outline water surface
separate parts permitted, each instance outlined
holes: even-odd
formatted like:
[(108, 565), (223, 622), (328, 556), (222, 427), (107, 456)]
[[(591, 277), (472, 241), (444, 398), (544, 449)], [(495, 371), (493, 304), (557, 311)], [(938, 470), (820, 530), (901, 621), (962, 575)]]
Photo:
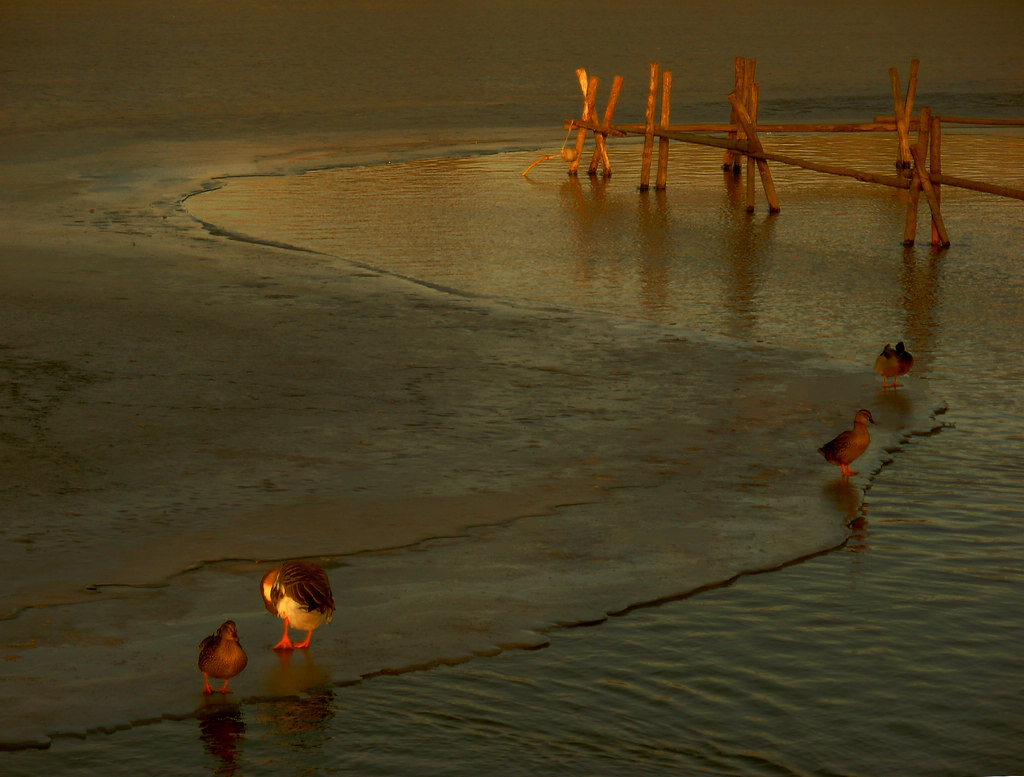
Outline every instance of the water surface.
[[(1022, 115), (1021, 6), (1010, 3), (907, 5), (864, 3), (840, 13), (820, 4), (706, 3), (595, 6), (437, 2), (275, 5), (111, 3), (11, 3), (2, 8), (5, 156), (103, 152), (68, 173), (110, 191), (163, 169), (106, 172), (121, 143), (214, 140), (243, 144), (288, 138), (311, 158), (351, 156), (346, 166), (300, 175), (218, 180), (219, 191), (189, 199), (186, 208), (224, 233), (315, 250), (294, 255), (295, 278), (407, 277), (411, 289), (445, 289), (453, 303), (417, 300), (427, 326), (473, 342), (469, 318), (560, 319), (559, 343), (578, 343), (571, 364), (529, 359), (513, 346), (489, 357), (520, 402), (491, 428), (489, 441), (517, 454), (466, 461), (437, 477), (445, 490), (522, 474), (545, 451), (535, 475), (635, 478), (615, 502), (431, 541), (412, 550), (336, 558), (336, 586), (355, 595), (407, 573), (446, 629), (480, 626), (451, 602), (471, 602), (500, 626), (542, 600), (555, 600), (544, 630), (512, 635), (545, 650), (501, 652), (482, 638), (469, 662), (358, 681), (349, 633), (385, 639), (422, 622), (392, 618), (347, 629), (342, 616), (322, 643), (349, 650), (304, 654), (243, 678), (292, 678), (301, 692), (205, 708), (193, 698), (122, 713), (133, 693), (114, 693), (89, 717), (110, 732), (56, 738), (47, 750), (3, 753), (7, 773), (95, 774), (143, 767), (151, 773), (580, 774), (1020, 774), (1024, 723), (1020, 715), (1024, 548), (1020, 544), (1022, 237), (1020, 202), (945, 189), (944, 211), (953, 246), (902, 248), (904, 194), (774, 166), (783, 212), (745, 214), (741, 190), (710, 153), (675, 147), (667, 192), (637, 193), (636, 144), (615, 145), (613, 179), (569, 179), (555, 160), (519, 173), (562, 143), (561, 120), (580, 110), (574, 68), (627, 79), (619, 119), (639, 117), (649, 60), (674, 70), (674, 118), (724, 120), (734, 54), (757, 58), (764, 119), (864, 119), (891, 110), (887, 70), (922, 58), (918, 103), (943, 114)], [(781, 522), (772, 547), (745, 548), (758, 557), (795, 561), (814, 531), (844, 539), (843, 518), (854, 518), (850, 542), (820, 556), (691, 596), (692, 584), (672, 576), (691, 549), (683, 538), (664, 552), (696, 465), (743, 485), (734, 491), (708, 479), (704, 518), (726, 537), (715, 549), (741, 547), (746, 520)], [(362, 438), (369, 479), (387, 480), (400, 457), (451, 456), (460, 449), (460, 399), (473, 392), (479, 407), (500, 407), (501, 386), (461, 386), (408, 360), (384, 388), (432, 411), (405, 426)], [(86, 527), (59, 515), (30, 528), (38, 547), (92, 554), (86, 539), (125, 543), (153, 531), (169, 565), (190, 554), (164, 540), (238, 498), (172, 497), (155, 489), (146, 496), (162, 517), (142, 527), (127, 502), (78, 505), (96, 519)], [(779, 416), (834, 434), (856, 408), (808, 411), (837, 380), (887, 422), (949, 408), (909, 437), (892, 434), (883, 461), (845, 486), (812, 451), (824, 438), (776, 435)], [(254, 561), (245, 559), (175, 577), (196, 609), (167, 625), (160, 591), (110, 591), (139, 604), (137, 653), (169, 651), (160, 634), (252, 602), (223, 595), (224, 579), (247, 587)], [(947, 171), (1020, 186), (1020, 133), (947, 132)], [(770, 138), (775, 148), (891, 171), (892, 137)], [(670, 433), (721, 405), (730, 410), (712, 419), (761, 434), (752, 450), (683, 453)], [(884, 393), (868, 370), (881, 344), (903, 338), (917, 358), (914, 380)], [(323, 324), (314, 303), (259, 278), (282, 328)], [(685, 379), (711, 364), (744, 378), (730, 403)], [(782, 467), (815, 484), (784, 516)], [(33, 611), (5, 624), (8, 652), (20, 633), (47, 614)], [(28, 702), (82, 704), (68, 682), (64, 697), (46, 687)], [(46, 363), (56, 396), (81, 382)], [(216, 299), (247, 322), (243, 296), (233, 289)], [(266, 172), (303, 169), (301, 158), (266, 158)], [(237, 491), (230, 456), (209, 479)], [(327, 480), (314, 465), (301, 486), (319, 495)], [(284, 370), (246, 386), (287, 390)], [(635, 398), (656, 392), (658, 414), (645, 419)], [(408, 656), (400, 669), (446, 657), (437, 649)], [(600, 626), (550, 629), (560, 613)], [(593, 431), (629, 420), (613, 444)], [(675, 346), (695, 360), (664, 366)], [(205, 384), (182, 371), (184, 396)], [(343, 414), (330, 396), (308, 404)], [(245, 486), (273, 491), (278, 484), (263, 477)], [(607, 395), (571, 394), (582, 383)]]

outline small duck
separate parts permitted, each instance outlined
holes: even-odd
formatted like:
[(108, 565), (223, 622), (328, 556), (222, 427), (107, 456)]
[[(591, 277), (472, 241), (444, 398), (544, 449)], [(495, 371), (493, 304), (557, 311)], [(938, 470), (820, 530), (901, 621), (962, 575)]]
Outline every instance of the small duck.
[[(284, 620), (284, 636), (272, 649), (308, 648), (313, 631), (321, 625), (330, 621), (336, 608), (334, 602), (329, 579), (324, 569), (315, 563), (300, 561), (290, 561), (266, 573), (261, 580), (261, 592), (267, 611)], [(293, 644), (289, 637), (289, 626), (308, 631), (305, 641)]]
[(874, 371), (883, 377), (883, 388), (887, 388), (887, 378), (893, 378), (892, 388), (898, 386), (897, 377), (908, 373), (913, 366), (914, 358), (909, 352), (905, 350), (904, 343), (900, 340), (894, 349), (887, 343), (877, 358), (874, 367)]
[(818, 450), (828, 462), (840, 466), (843, 478), (859, 473), (850, 470), (850, 464), (866, 451), (870, 443), (870, 435), (866, 424), (876, 424), (870, 411), (866, 409), (861, 409), (855, 415), (853, 429), (843, 432), (822, 446)]
[[(219, 627), (215, 633), (203, 639), (199, 646), (200, 650), (198, 666), (204, 675), (204, 694), (219, 693), (223, 694), (232, 693), (227, 687), (229, 680), (241, 672), (247, 665), (247, 656), (240, 644), (235, 621), (227, 620)], [(209, 676), (224, 680), (223, 686), (215, 691), (209, 683)]]

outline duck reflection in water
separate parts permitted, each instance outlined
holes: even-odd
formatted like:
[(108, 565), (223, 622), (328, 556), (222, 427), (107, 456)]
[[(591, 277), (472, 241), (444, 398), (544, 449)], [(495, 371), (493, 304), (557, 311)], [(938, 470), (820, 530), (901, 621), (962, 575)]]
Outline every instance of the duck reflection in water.
[(214, 760), (214, 773), (218, 775), (235, 775), (239, 769), (239, 750), (245, 734), (246, 727), (238, 704), (225, 707), (199, 716), (199, 737), (205, 750)]
[(834, 504), (843, 517), (843, 521), (847, 526), (855, 527), (857, 522), (862, 520), (861, 508), (861, 492), (845, 476), (840, 479), (831, 481), (824, 486), (824, 493), (827, 499)]

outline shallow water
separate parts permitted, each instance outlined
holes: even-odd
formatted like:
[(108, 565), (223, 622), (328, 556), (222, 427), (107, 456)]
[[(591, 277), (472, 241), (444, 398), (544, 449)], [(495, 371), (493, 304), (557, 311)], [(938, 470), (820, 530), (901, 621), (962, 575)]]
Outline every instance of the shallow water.
[[(244, 773), (285, 772), (385, 774), (574, 773), (803, 774), (1005, 774), (1020, 771), (1022, 720), (1018, 712), (1024, 548), (1016, 529), (1023, 514), (1015, 494), (1022, 462), (1018, 382), (1024, 354), (1012, 334), (1022, 324), (1021, 270), (1012, 253), (1019, 230), (1014, 204), (952, 192), (943, 199), (952, 248), (900, 247), (905, 197), (862, 184), (835, 187), (784, 173), (777, 177), (785, 210), (776, 216), (744, 214), (710, 156), (680, 166), (689, 185), (657, 195), (639, 196), (628, 172), (607, 182), (563, 180), (561, 170), (545, 170), (532, 182), (517, 175), (536, 152), (515, 153), (329, 171), (297, 177), (241, 180), (188, 202), (196, 215), (226, 231), (300, 246), (515, 307), (603, 310), (602, 315), (649, 320), (670, 329), (695, 328), (771, 347), (784, 345), (869, 364), (880, 341), (904, 337), (917, 356), (915, 374), (949, 407), (938, 433), (908, 438), (871, 482), (846, 546), (795, 565), (655, 606), (626, 612), (598, 626), (550, 632), (550, 647), (316, 690), (295, 700), (216, 707), (198, 720), (166, 721), (78, 743), (57, 739), (48, 754), (18, 756), (26, 768), (47, 755), (88, 774), (106, 760), (168, 747), (198, 768)], [(962, 164), (986, 174), (988, 136), (954, 139)], [(351, 225), (353, 179), (380, 186), (381, 192)], [(876, 416), (912, 401), (913, 387), (875, 393)], [(841, 149), (852, 154), (883, 145), (873, 138)], [(435, 188), (446, 193), (441, 208), (424, 195)], [(246, 218), (261, 203), (258, 229)]]
[[(922, 56), (921, 103), (946, 113), (1021, 116), (1021, 7), (1009, 3), (943, 4), (924, 17), (913, 7), (868, 2), (842, 16), (817, 3), (783, 9), (747, 3), (725, 24), (718, 5), (655, 4), (647, 16), (613, 3), (583, 16), (574, 8), (500, 2), (493, 12), (453, 3), (354, 4), (338, 17), (327, 2), (284, 15), (275, 3), (253, 3), (242, 25), (230, 4), (147, 5), (143, 18), (118, 1), (84, 10), (75, 5), (40, 3), (5, 6), (5, 130), (94, 132), (101, 147), (111, 135), (248, 138), (266, 132), (328, 135), (386, 129), (391, 151), (367, 164), (297, 176), (221, 181), (225, 188), (187, 201), (188, 209), (226, 232), (318, 250), (339, 273), (360, 266), (408, 277), (517, 314), (552, 310), (690, 336), (694, 329), (739, 342), (708, 340), (706, 352), (790, 347), (810, 364), (844, 361), (853, 379), (886, 340), (905, 339), (916, 356), (915, 380), (904, 390), (865, 393), (880, 416), (899, 417), (923, 395), (948, 407), (937, 434), (911, 437), (886, 455), (890, 464), (856, 482), (869, 488), (848, 544), (802, 563), (609, 619), (594, 628), (556, 629), (531, 638), (546, 650), (516, 651), (398, 676), (340, 677), (293, 698), (212, 706), (198, 718), (157, 707), (128, 730), (57, 738), (47, 751), (0, 754), (5, 773), (91, 774), (143, 768), (149, 773), (586, 774), (1020, 774), (1024, 758), (1020, 696), (1024, 550), (1020, 541), (1022, 292), (1020, 203), (946, 189), (942, 197), (953, 247), (935, 253), (920, 228), (916, 248), (902, 249), (903, 194), (774, 166), (783, 213), (743, 212), (741, 189), (719, 169), (716, 155), (674, 148), (667, 193), (637, 194), (636, 146), (616, 144), (612, 180), (569, 179), (555, 160), (519, 172), (561, 143), (560, 120), (579, 110), (573, 68), (628, 78), (618, 117), (637, 116), (649, 58), (675, 70), (678, 95), (672, 115), (720, 121), (734, 53), (759, 58), (763, 118), (863, 118), (890, 110), (885, 68)], [(946, 171), (1020, 185), (1021, 138), (1011, 133), (949, 133)], [(537, 558), (524, 553), (522, 592), (543, 591), (597, 621), (625, 600), (580, 588), (588, 570), (580, 558), (560, 560), (564, 576), (528, 580)], [(892, 138), (864, 136), (835, 139), (771, 138), (773, 147), (891, 170)], [(474, 536), (361, 563), (382, 575), (427, 555), (466, 560), (490, 540)], [(622, 544), (615, 510), (575, 525), (572, 546), (603, 553)], [(652, 491), (627, 501), (633, 543), (668, 515)], [(635, 588), (676, 595), (687, 586), (659, 578), (646, 554), (621, 561)], [(236, 607), (202, 586), (225, 571), (207, 570), (187, 583), (202, 611)], [(860, 494), (839, 488), (824, 463), (821, 494), (842, 513)], [(312, 650), (282, 674), (324, 676)], [(631, 435), (614, 467), (663, 466), (637, 459)], [(507, 423), (493, 434), (528, 447), (538, 441)], [(503, 534), (537, 540), (537, 522), (523, 521)], [(418, 375), (408, 383), (440, 393), (458, 388)], [(633, 363), (630, 387), (654, 379)], [(479, 582), (507, 572), (496, 565), (477, 571)], [(354, 571), (344, 563), (331, 572), (347, 582)], [(502, 143), (475, 127), (499, 127)], [(610, 339), (586, 343), (595, 356)], [(395, 52), (381, 70), (381, 48)], [(225, 570), (247, 581), (251, 569)]]

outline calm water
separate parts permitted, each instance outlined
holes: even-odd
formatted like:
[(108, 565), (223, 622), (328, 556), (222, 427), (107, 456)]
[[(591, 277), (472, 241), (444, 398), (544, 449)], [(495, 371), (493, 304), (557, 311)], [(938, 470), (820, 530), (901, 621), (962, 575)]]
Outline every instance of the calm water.
[[(550, 649), (396, 678), (380, 678), (299, 704), (241, 714), (247, 733), (230, 755), (246, 768), (263, 758), (308, 766), (307, 746), (319, 748), (329, 769), (371, 773), (475, 774), (497, 768), (506, 773), (656, 773), (672, 769), (692, 774), (1018, 774), (1023, 766), (1020, 638), (1024, 629), (1024, 546), (1017, 484), (1022, 469), (1019, 382), (1024, 355), (1013, 333), (1024, 321), (1024, 277), (1016, 255), (1021, 236), (1020, 203), (948, 190), (944, 199), (953, 248), (901, 247), (904, 195), (780, 169), (783, 214), (746, 216), (711, 155), (680, 155), (671, 171), (685, 181), (661, 195), (639, 196), (631, 163), (639, 149), (627, 146), (612, 157), (622, 171), (610, 182), (566, 179), (560, 168), (534, 170), (528, 183), (517, 175), (538, 152), (328, 171), (299, 177), (237, 181), (190, 202), (193, 212), (227, 230), (307, 247), (460, 291), (519, 304), (569, 306), (697, 328), (767, 344), (792, 345), (867, 363), (874, 354), (865, 345), (898, 336), (914, 343), (919, 373), (949, 406), (941, 433), (911, 439), (872, 484), (850, 543), (838, 552), (588, 629), (554, 634)], [(989, 151), (997, 147), (1020, 159), (1022, 139), (970, 134), (947, 138), (947, 167), (995, 180), (1001, 164)], [(869, 137), (825, 142), (802, 137), (777, 142), (795, 154), (889, 161), (891, 139)], [(303, 731), (283, 734), (267, 722), (294, 713)], [(353, 191), (387, 192), (358, 210)], [(876, 408), (904, 400), (892, 391)], [(194, 723), (181, 725), (181, 736), (194, 736)], [(259, 207), (274, 202), (272, 218)]]
[[(578, 66), (643, 84), (649, 58), (693, 81), (673, 114), (720, 120), (734, 53), (758, 58), (764, 116), (858, 118), (888, 111), (885, 68), (923, 58), (920, 99), (949, 114), (1024, 115), (1023, 6), (1014, 3), (938, 4), (931, 15), (873, 2), (839, 15), (821, 4), (736, 5), (749, 15), (722, 19), (718, 3), (654, 3), (648, 15), (605, 2), (593, 13), (543, 4), (395, 3), (310, 4), (286, 11), (256, 2), (238, 24), (238, 8), (204, 3), (147, 7), (146, 21), (132, 19), (131, 4), (109, 2), (86, 14), (67, 4), (3, 4), (8, 50), (39, 68), (8, 67), (10, 125), (28, 133), (47, 103), (62, 104), (67, 128), (118, 126), (126, 133), (243, 136), (271, 130), (405, 128), (418, 137), (452, 127), (553, 128), (547, 146), (525, 149), (513, 142), (489, 155), (446, 155), (290, 177), (229, 181), (222, 191), (189, 201), (192, 211), (231, 232), (295, 245), (506, 304), (561, 307), (714, 332), (765, 345), (790, 345), (869, 366), (881, 343), (903, 337), (918, 359), (915, 372), (948, 407), (940, 433), (911, 438), (871, 483), (849, 543), (839, 550), (723, 587), (612, 618), (596, 627), (553, 631), (550, 647), (324, 689), (303, 698), (226, 707), (222, 714), (150, 723), (112, 734), (57, 740), (47, 751), (0, 754), (4, 773), (437, 774), (991, 775), (1024, 773), (1024, 548), (1019, 483), (1023, 467), (1020, 382), (1024, 372), (1021, 203), (946, 190), (943, 203), (953, 246), (944, 252), (900, 246), (905, 201), (891, 191), (776, 169), (783, 213), (746, 215), (712, 155), (677, 151), (665, 195), (636, 193), (635, 148), (617, 147), (612, 181), (569, 180), (552, 159), (523, 179), (519, 171), (563, 140), (557, 128), (577, 103), (572, 70)], [(1020, 135), (966, 133), (949, 137), (949, 171), (1022, 185)], [(891, 140), (873, 137), (829, 141), (778, 139), (791, 150), (864, 160), (887, 172)], [(619, 104), (622, 116), (638, 115), (636, 92)], [(378, 68), (383, 49), (395, 51), (384, 73)], [(898, 405), (900, 391), (877, 400)]]
[[(480, 774), (619, 774), (623, 773), (935, 775), (1018, 774), (1024, 758), (1020, 643), (1024, 630), (1024, 554), (1018, 484), (1022, 466), (1019, 384), (1024, 358), (1017, 332), (1024, 320), (1019, 203), (949, 191), (944, 200), (953, 247), (944, 252), (900, 246), (905, 199), (893, 192), (779, 171), (784, 213), (745, 215), (711, 156), (680, 159), (673, 171), (688, 182), (656, 197), (636, 193), (628, 146), (615, 153), (623, 174), (609, 182), (567, 180), (560, 168), (542, 168), (527, 182), (518, 174), (538, 151), (343, 169), (290, 178), (241, 180), (189, 202), (194, 211), (226, 230), (296, 244), (507, 304), (557, 306), (638, 318), (869, 362), (879, 342), (900, 336), (914, 346), (920, 375), (949, 407), (940, 433), (912, 438), (872, 483), (846, 547), (777, 571), (612, 619), (598, 627), (553, 632), (547, 650), (509, 653), (464, 664), (330, 688), (298, 700), (229, 707), (221, 715), (159, 723), (79, 741), (57, 740), (48, 752), (17, 754), (14, 768), (59, 764), (70, 773), (95, 773), (168, 748), (192, 769), (233, 773)], [(989, 176), (992, 144), (1019, 156), (1022, 140), (974, 134), (950, 138), (950, 162)], [(887, 158), (888, 144), (874, 138), (847, 140), (829, 151)], [(382, 192), (353, 219), (353, 190)], [(903, 391), (879, 395), (877, 408), (901, 401)], [(813, 140), (784, 141), (808, 154)]]

